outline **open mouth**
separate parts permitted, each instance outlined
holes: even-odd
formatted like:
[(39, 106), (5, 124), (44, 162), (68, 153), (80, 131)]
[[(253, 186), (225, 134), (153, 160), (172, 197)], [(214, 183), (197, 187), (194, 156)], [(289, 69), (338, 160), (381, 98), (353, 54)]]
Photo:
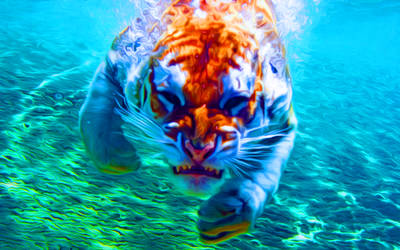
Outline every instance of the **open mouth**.
[(204, 167), (200, 165), (186, 166), (187, 165), (183, 166), (173, 167), (173, 170), (174, 174), (179, 175), (183, 175), (202, 176), (206, 176), (208, 177), (220, 179), (222, 176), (224, 170), (219, 170), (209, 167)]

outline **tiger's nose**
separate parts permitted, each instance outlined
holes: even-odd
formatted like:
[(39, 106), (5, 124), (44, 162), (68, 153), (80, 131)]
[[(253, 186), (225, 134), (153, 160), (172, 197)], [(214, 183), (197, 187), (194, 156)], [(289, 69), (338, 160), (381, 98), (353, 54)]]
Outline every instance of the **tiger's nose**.
[(212, 153), (214, 149), (215, 146), (213, 142), (210, 143), (203, 146), (194, 146), (192, 141), (188, 140), (186, 140), (185, 143), (185, 150), (187, 154), (192, 160), (195, 164), (199, 164), (206, 160)]

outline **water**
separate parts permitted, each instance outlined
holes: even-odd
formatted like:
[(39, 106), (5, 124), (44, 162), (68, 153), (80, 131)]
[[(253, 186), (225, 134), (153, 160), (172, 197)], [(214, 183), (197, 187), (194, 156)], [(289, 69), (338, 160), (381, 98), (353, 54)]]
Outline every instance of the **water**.
[[(110, 176), (99, 173), (88, 159), (83, 149), (77, 125), (78, 111), (85, 97), (88, 85), (97, 66), (104, 57), (114, 36), (128, 24), (137, 11), (130, 1), (63, 1), (14, 1), (2, 0), (0, 4), (0, 107), (0, 249), (28, 249), (57, 248), (126, 249), (172, 249), (207, 248), (198, 241), (195, 223), (199, 199), (178, 194), (155, 166), (126, 176)], [(322, 249), (400, 249), (400, 175), (398, 171), (400, 163), (400, 90), (400, 3), (395, 0), (346, 0), (294, 1), (286, 0), (285, 5), (298, 7), (285, 13), (283, 26), (294, 84), (295, 109), (299, 120), (299, 130), (294, 152), (285, 172), (279, 191), (257, 223), (255, 231), (210, 248), (226, 249), (283, 248)]]

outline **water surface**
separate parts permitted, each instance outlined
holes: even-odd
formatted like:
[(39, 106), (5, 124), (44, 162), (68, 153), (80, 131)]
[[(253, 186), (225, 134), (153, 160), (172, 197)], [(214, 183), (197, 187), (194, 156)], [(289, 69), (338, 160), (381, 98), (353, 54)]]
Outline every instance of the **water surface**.
[[(133, 3), (128, 1), (62, 1), (2, 0), (0, 4), (0, 228), (0, 249), (80, 248), (85, 249), (171, 249), (208, 248), (198, 241), (195, 223), (199, 202), (197, 198), (183, 196), (174, 190), (155, 163), (135, 173), (123, 176), (110, 176), (98, 172), (85, 154), (77, 125), (78, 111), (86, 95), (88, 85), (98, 64), (102, 61), (115, 35), (126, 26), (137, 13)], [(400, 249), (400, 175), (398, 170), (400, 163), (400, 130), (398, 124), (400, 117), (400, 2), (393, 0), (374, 0), (290, 1), (282, 1), (295, 9), (286, 13), (285, 37), (294, 85), (295, 108), (299, 121), (299, 130), (294, 152), (283, 177), (279, 191), (258, 221), (255, 231), (210, 248), (225, 249), (253, 249), (257, 247), (268, 249), (296, 248), (305, 249)]]

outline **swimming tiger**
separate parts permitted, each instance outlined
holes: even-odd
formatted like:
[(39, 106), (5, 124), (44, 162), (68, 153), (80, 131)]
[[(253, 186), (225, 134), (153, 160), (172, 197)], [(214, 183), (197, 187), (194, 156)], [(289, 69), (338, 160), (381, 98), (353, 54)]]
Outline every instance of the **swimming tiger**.
[[(112, 174), (123, 174), (138, 169), (146, 159), (162, 159), (168, 167), (162, 170), (168, 172), (180, 189), (192, 193), (212, 196), (199, 206), (197, 226), (201, 241), (208, 243), (217, 243), (246, 232), (254, 227), (255, 221), (261, 214), (265, 205), (277, 190), (280, 178), (293, 146), (297, 121), (292, 106), (292, 84), (285, 56), (285, 50), (277, 30), (273, 4), (268, 0), (175, 0), (163, 11), (160, 21), (152, 27), (160, 29), (160, 35), (154, 44), (143, 42), (146, 35), (139, 37), (133, 25), (129, 26), (116, 37), (104, 62), (100, 65), (90, 86), (88, 95), (80, 111), (80, 130), (88, 153), (98, 168), (104, 172)], [(145, 56), (137, 57), (135, 53), (147, 46), (152, 48)]]

